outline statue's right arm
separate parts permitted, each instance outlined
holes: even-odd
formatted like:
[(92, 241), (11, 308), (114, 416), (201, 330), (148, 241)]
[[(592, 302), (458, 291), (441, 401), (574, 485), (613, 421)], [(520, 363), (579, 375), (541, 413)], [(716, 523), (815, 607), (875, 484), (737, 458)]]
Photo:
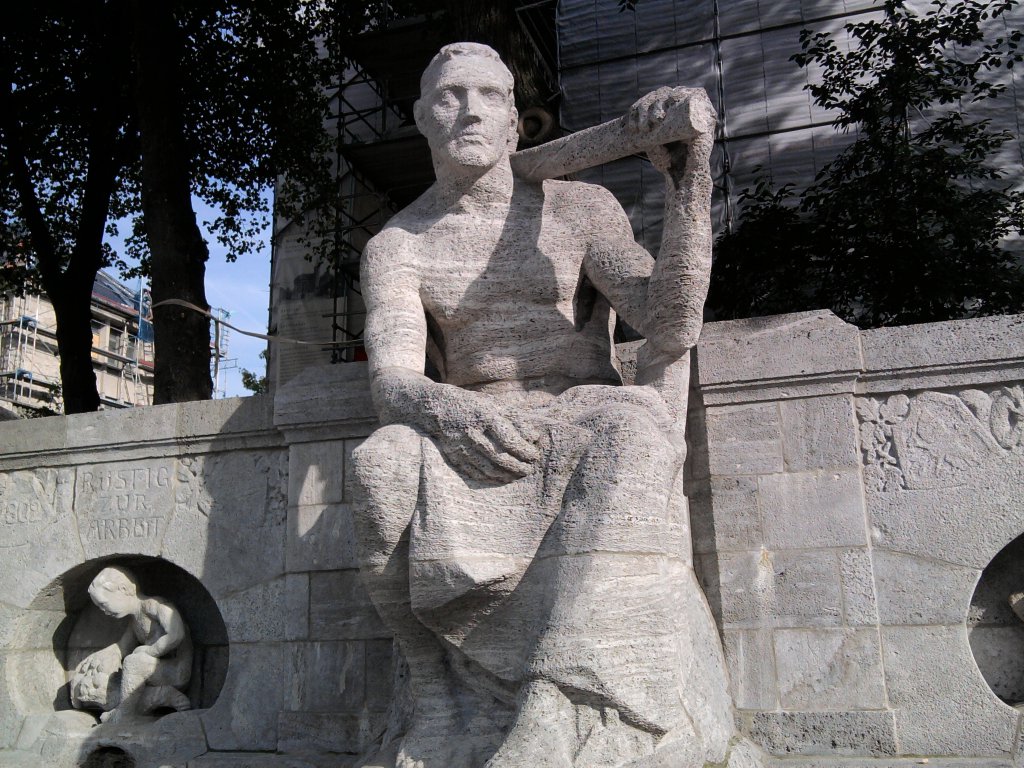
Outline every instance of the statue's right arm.
[(423, 374), (427, 336), (425, 311), (420, 295), (420, 278), (412, 236), (395, 228), (388, 228), (373, 238), (364, 250), (361, 268), (361, 289), (367, 312), (364, 336), (368, 356), (372, 396), (379, 416), (383, 424), (405, 424), (433, 437), (450, 463), (475, 477), (503, 482), (528, 474), (539, 457), (539, 449), (484, 396), (446, 384), (434, 382)]

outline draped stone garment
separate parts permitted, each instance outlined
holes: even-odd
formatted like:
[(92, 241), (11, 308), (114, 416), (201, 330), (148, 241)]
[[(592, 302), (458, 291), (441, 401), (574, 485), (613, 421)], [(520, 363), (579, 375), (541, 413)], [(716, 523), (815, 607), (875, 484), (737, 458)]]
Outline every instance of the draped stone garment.
[(431, 439), (423, 436), (419, 502), (410, 529), (410, 593), (412, 610), (419, 620), (458, 651), (511, 699), (528, 679), (551, 680), (576, 702), (614, 710), (622, 720), (656, 737), (684, 727), (717, 753), (731, 719), (715, 625), (691, 568), (686, 501), (677, 485), (682, 454), (667, 438), (675, 419), (652, 387), (585, 385), (545, 398), (516, 398), (516, 405), (545, 424), (541, 461), (535, 472), (506, 485), (468, 480), (446, 461)]

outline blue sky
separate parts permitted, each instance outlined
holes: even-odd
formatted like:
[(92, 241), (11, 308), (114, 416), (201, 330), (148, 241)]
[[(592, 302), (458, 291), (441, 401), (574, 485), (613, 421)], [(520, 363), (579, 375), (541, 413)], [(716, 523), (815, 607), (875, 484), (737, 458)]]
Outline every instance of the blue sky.
[[(210, 255), (206, 270), (206, 297), (211, 306), (227, 310), (230, 314), (229, 322), (240, 329), (266, 334), (270, 292), (270, 240), (271, 228), (269, 223), (259, 237), (265, 245), (259, 253), (239, 257), (234, 263), (227, 262), (225, 249), (211, 237), (206, 237)], [(266, 341), (231, 331), (228, 343), (228, 365), (235, 366), (226, 368), (217, 386), (223, 386), (226, 397), (250, 395), (241, 385), (241, 369), (245, 368), (263, 375), (265, 371), (265, 361), (258, 356), (266, 347)], [(214, 211), (194, 197), (193, 202), (201, 227), (203, 221), (214, 217)], [(108, 238), (108, 242), (123, 256), (124, 251), (119, 238)], [(130, 232), (130, 220), (117, 222), (121, 233)], [(138, 280), (127, 280), (129, 287), (136, 288)], [(111, 273), (121, 279), (114, 269), (108, 269)]]

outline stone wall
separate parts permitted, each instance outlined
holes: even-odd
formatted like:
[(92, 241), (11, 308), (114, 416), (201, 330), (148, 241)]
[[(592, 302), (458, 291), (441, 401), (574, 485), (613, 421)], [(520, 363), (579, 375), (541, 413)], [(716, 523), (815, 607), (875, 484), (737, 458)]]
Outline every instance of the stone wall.
[[(1003, 702), (1024, 699), (1024, 627), (1007, 608), (1008, 592), (1024, 590), (1024, 392), (1024, 316), (861, 332), (821, 312), (707, 325), (698, 350), (689, 424), (691, 448), (686, 468), (696, 565), (723, 634), (742, 729), (787, 765), (887, 767), (922, 764), (994, 768), (1022, 765), (1021, 712)], [(279, 389), (273, 401), (256, 397), (0, 424), (0, 766), (78, 766), (97, 749), (123, 749), (142, 766), (309, 768), (347, 765), (384, 725), (393, 672), (391, 642), (358, 581), (347, 476), (351, 451), (375, 426), (363, 364), (308, 368)], [(163, 717), (141, 728), (93, 727), (94, 717), (70, 709), (64, 686), (72, 636), (90, 607), (84, 590), (101, 566), (129, 564), (151, 592), (174, 600), (190, 625), (202, 658), (190, 693), (196, 709)]]
[(779, 756), (847, 755), (856, 766), (877, 758), (912, 756), (987, 758), (985, 765), (1010, 765), (1020, 754), (1021, 712), (998, 698), (994, 689), (1011, 701), (1023, 700), (1024, 628), (1011, 618), (1008, 595), (1024, 588), (1024, 558), (1005, 557), (999, 573), (986, 577), (988, 564), (1024, 533), (1024, 392), (1024, 317), (996, 318), (859, 332), (825, 311), (708, 325), (700, 343), (691, 421), (693, 446), (688, 466), (693, 536), (698, 572), (720, 624), (743, 730)]

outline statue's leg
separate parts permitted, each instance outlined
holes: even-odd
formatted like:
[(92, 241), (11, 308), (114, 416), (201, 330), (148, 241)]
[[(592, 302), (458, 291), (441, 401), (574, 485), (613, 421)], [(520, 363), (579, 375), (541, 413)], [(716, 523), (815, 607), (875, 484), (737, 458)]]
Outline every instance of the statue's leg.
[(124, 657), (121, 669), (120, 702), (115, 709), (101, 716), (101, 721), (115, 723), (142, 713), (142, 699), (147, 682), (157, 669), (162, 660), (150, 655), (141, 653), (132, 653)]
[[(689, 713), (687, 685), (702, 683), (685, 679), (686, 655), (703, 651), (684, 648), (687, 634), (679, 629), (691, 616), (678, 616), (689, 603), (680, 591), (698, 589), (681, 550), (686, 543), (679, 521), (671, 519), (670, 497), (680, 458), (656, 423), (641, 407), (613, 404), (581, 414), (575, 421), (594, 435), (569, 481), (560, 513), (539, 551), (527, 585), (546, 601), (545, 623), (528, 671), (515, 726), (487, 768), (507, 768), (527, 764), (541, 766), (621, 765), (654, 754), (671, 741), (675, 757), (663, 764), (687, 768), (704, 765), (707, 750)], [(539, 721), (531, 712), (551, 713)], [(722, 755), (729, 739), (727, 735), (719, 748)], [(732, 723), (727, 701), (723, 713)]]
[(384, 622), (393, 633), (409, 667), (409, 688), (412, 698), (412, 720), (404, 734), (396, 758), (383, 758), (390, 739), (403, 734), (386, 734), (380, 762), (370, 761), (367, 765), (389, 764), (406, 767), (441, 765), (452, 768), (477, 768), (483, 762), (460, 735), (464, 730), (460, 717), (463, 708), (459, 706), (444, 648), (438, 638), (415, 617), (410, 606), (409, 577), (409, 527), (419, 500), (423, 436), (411, 428), (392, 424), (379, 429), (353, 452), (355, 516), (361, 574), (370, 596)]

